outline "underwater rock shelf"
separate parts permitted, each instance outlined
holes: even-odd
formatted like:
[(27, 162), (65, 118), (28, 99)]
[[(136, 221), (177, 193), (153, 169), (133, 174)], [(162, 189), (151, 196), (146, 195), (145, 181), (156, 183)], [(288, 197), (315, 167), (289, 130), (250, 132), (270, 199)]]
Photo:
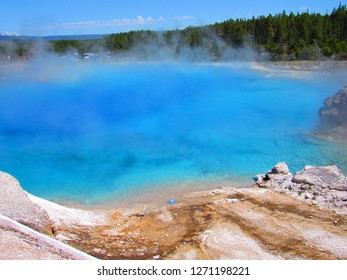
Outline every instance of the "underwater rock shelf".
[(324, 107), (320, 109), (319, 113), (320, 121), (318, 134), (323, 134), (321, 135), (327, 136), (331, 138), (338, 139), (347, 140), (347, 86), (346, 86), (338, 92), (333, 96), (328, 98), (324, 101)]

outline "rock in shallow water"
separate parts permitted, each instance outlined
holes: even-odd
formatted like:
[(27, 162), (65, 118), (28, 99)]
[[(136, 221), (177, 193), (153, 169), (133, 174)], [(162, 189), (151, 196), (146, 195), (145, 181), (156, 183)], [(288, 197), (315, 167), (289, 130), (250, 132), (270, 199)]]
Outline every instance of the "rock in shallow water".
[(346, 86), (338, 92), (338, 93), (331, 97), (327, 98), (324, 102), (324, 107), (319, 110), (320, 123), (317, 131), (318, 135), (326, 136), (337, 139), (342, 139), (347, 140), (347, 86)]
[(342, 125), (347, 125), (347, 86), (346, 86), (333, 96), (328, 98), (324, 102), (324, 108), (320, 109), (319, 114), (321, 122), (321, 126), (326, 127), (334, 127)]

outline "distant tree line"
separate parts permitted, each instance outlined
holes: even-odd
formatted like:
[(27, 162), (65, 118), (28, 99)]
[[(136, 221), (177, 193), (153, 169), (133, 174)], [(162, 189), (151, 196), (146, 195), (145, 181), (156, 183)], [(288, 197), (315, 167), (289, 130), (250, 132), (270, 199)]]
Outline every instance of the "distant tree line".
[[(188, 27), (182, 30), (172, 30), (160, 32), (150, 31), (133, 31), (108, 35), (101, 39), (77, 40), (52, 40), (46, 48), (51, 51), (60, 54), (75, 52), (80, 54), (93, 52), (98, 53), (107, 53), (111, 55), (124, 55), (129, 51), (135, 51), (136, 55), (145, 58), (149, 56), (155, 57), (159, 52), (168, 53), (178, 57), (187, 51), (194, 51), (199, 50), (207, 57), (214, 60), (227, 59), (236, 54), (227, 50), (240, 50), (244, 48), (251, 48), (258, 56), (267, 55), (274, 60), (315, 60), (325, 57), (336, 59), (347, 59), (347, 6), (341, 5), (329, 14), (309, 13), (309, 11), (295, 14), (283, 12), (275, 15), (262, 16), (250, 19), (232, 19), (210, 25), (195, 27)], [(32, 42), (14, 42), (12, 48), (0, 41), (0, 56), (4, 56), (11, 50), (11, 55), (19, 57), (28, 57), (34, 53)]]
[(347, 10), (346, 5), (341, 5), (330, 14), (322, 15), (318, 13), (292, 13), (288, 14), (284, 11), (278, 14), (249, 19), (231, 19), (223, 22), (201, 27), (189, 27), (182, 30), (173, 30), (162, 32), (143, 31), (115, 34), (110, 35), (105, 37), (107, 49), (113, 52), (128, 50), (138, 45), (154, 44), (161, 48), (174, 50), (177, 54), (182, 48), (198, 49), (204, 49), (214, 57), (219, 58), (226, 48), (237, 48), (252, 47), (258, 54), (267, 53), (275, 60), (316, 60), (323, 56), (343, 59), (347, 59)]
[(2, 40), (4, 41), (0, 41), (0, 58), (5, 59), (3, 58), (10, 59), (14, 59), (18, 58), (23, 59), (28, 59), (32, 57), (34, 49), (33, 42), (29, 41), (21, 40)]

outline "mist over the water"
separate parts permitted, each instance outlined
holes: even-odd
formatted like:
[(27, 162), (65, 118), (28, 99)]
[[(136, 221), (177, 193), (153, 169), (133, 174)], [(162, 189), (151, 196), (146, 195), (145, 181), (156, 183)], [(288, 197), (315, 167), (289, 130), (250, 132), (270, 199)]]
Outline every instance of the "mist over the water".
[(279, 161), (286, 161), (294, 172), (306, 166), (336, 163), (346, 172), (347, 168), (346, 145), (318, 140), (304, 133), (316, 128), (318, 120), (318, 111), (326, 97), (332, 95), (343, 85), (341, 75), (323, 73), (264, 73), (253, 70), (250, 63), (201, 64), (172, 62), (160, 63), (88, 63), (59, 59), (48, 55), (40, 56), (16, 71), (16, 75), (3, 74), (0, 84), (0, 169), (16, 176), (27, 191), (46, 198), (72, 200), (83, 203), (94, 202), (115, 197), (129, 197), (134, 194), (151, 191), (154, 187), (188, 181), (219, 180), (234, 182), (242, 181), (251, 183), (254, 175), (265, 172)]

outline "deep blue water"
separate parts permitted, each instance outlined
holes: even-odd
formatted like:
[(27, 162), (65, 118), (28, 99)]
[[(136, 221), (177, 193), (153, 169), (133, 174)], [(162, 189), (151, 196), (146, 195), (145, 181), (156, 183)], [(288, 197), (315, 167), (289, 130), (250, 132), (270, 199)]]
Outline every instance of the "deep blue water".
[(144, 64), (119, 64), (67, 66), (56, 75), (52, 69), (47, 77), (42, 70), (19, 77), (8, 77), (0, 83), (0, 169), (14, 175), (26, 190), (43, 198), (72, 200), (82, 203), (90, 203), (114, 197), (127, 197), (138, 193), (155, 191), (155, 186), (184, 181), (212, 180), (243, 181), (251, 183), (254, 175), (265, 172), (281, 160), (287, 162), (293, 173), (307, 165), (317, 165), (335, 163), (347, 173), (347, 145), (318, 140), (305, 133), (315, 128), (318, 122), (318, 111), (326, 97), (335, 94), (343, 85), (343, 79), (333, 75), (318, 73), (306, 76), (276, 75), (270, 77), (266, 74), (253, 70), (248, 65), (178, 64)]

